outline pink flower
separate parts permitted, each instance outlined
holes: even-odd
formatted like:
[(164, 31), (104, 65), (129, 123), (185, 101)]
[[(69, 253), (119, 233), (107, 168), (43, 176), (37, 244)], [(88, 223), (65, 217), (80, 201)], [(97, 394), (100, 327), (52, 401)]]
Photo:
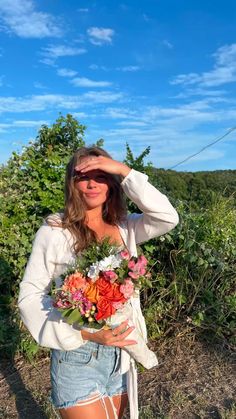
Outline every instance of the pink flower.
[(134, 260), (130, 260), (128, 264), (128, 268), (133, 270), (135, 266), (136, 265)]
[(116, 310), (123, 308), (123, 303), (119, 302), (113, 302), (112, 305)]
[(130, 277), (131, 277), (134, 279), (138, 279), (138, 277), (144, 275), (146, 272), (147, 259), (144, 257), (146, 256), (140, 255), (136, 263), (135, 262), (134, 260), (130, 260), (128, 264), (128, 266), (131, 271), (128, 273)]
[(123, 293), (124, 297), (128, 299), (133, 295), (134, 290), (134, 286), (132, 280), (131, 281), (128, 277), (121, 286), (120, 284), (120, 292)]
[(146, 272), (145, 266), (144, 268), (142, 265), (138, 265), (137, 268), (139, 275), (144, 275)]
[(128, 274), (131, 278), (135, 279), (139, 279), (138, 278), (140, 275), (134, 272), (130, 271), (129, 270)]
[(69, 308), (73, 305), (68, 301), (65, 301), (64, 299), (64, 301), (59, 299), (60, 300), (55, 301), (53, 304), (54, 307), (61, 308)]
[(110, 281), (112, 283), (116, 282), (115, 281), (118, 277), (118, 276), (115, 272), (110, 270), (111, 271), (105, 271), (104, 270), (103, 275), (105, 279)]
[(128, 260), (130, 259), (130, 255), (128, 251), (129, 250), (124, 250), (120, 252), (122, 258)]
[(55, 307), (60, 308), (64, 308), (64, 305), (62, 301), (60, 300), (59, 300), (53, 303), (54, 308)]
[(83, 295), (82, 294), (81, 290), (79, 290), (75, 291), (75, 292), (71, 294), (71, 297), (72, 301), (79, 301), (81, 300)]
[(139, 263), (144, 267), (146, 267), (148, 262), (145, 256), (143, 255), (141, 255), (140, 257), (139, 255), (138, 262)]

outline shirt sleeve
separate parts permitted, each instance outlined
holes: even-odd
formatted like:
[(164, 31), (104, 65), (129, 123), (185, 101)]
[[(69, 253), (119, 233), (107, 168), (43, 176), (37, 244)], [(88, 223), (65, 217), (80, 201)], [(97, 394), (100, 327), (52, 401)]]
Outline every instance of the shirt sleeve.
[(48, 295), (51, 286), (51, 282), (58, 267), (57, 259), (58, 251), (58, 246), (63, 246), (62, 240), (63, 234), (60, 228), (43, 225), (38, 231), (35, 238), (31, 255), (27, 265), (23, 279), (20, 285), (20, 290), (18, 302), (20, 312), (23, 322), (34, 338), (41, 346), (57, 349), (68, 350), (76, 349), (85, 342), (82, 338), (80, 331), (74, 328), (65, 322), (58, 310), (52, 306), (52, 298)]
[(135, 236), (135, 241), (137, 244), (165, 234), (174, 228), (179, 223), (179, 217), (177, 212), (171, 204), (166, 196), (159, 191), (152, 185), (148, 181), (148, 176), (131, 168), (131, 170), (128, 175), (122, 181), (121, 185), (125, 193), (138, 207), (142, 212), (142, 214), (132, 214), (128, 216), (128, 230), (133, 232)]

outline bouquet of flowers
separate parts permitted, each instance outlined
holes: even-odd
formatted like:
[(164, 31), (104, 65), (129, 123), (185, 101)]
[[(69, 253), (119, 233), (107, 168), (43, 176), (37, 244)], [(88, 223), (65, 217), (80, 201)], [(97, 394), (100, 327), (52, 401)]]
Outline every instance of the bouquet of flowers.
[[(105, 326), (111, 328), (115, 327), (128, 318), (130, 327), (133, 323), (132, 318), (132, 308), (130, 304), (130, 298), (136, 294), (137, 290), (145, 286), (151, 286), (150, 275), (147, 268), (148, 262), (144, 255), (139, 255), (138, 257), (130, 256), (129, 252), (109, 243), (109, 239), (105, 239), (99, 244), (93, 243), (83, 252), (78, 257), (60, 278), (61, 286), (52, 290), (53, 302), (53, 306), (57, 308), (68, 323), (99, 329)], [(139, 332), (135, 330), (128, 337), (134, 339), (149, 352), (149, 362), (147, 359), (147, 352), (145, 355), (137, 356), (137, 345), (128, 345), (125, 349), (139, 362), (148, 368), (153, 361), (153, 352), (148, 349), (144, 340)], [(136, 354), (131, 353), (133, 347)], [(152, 355), (152, 359), (150, 359), (150, 352)], [(155, 366), (157, 363), (155, 356)]]

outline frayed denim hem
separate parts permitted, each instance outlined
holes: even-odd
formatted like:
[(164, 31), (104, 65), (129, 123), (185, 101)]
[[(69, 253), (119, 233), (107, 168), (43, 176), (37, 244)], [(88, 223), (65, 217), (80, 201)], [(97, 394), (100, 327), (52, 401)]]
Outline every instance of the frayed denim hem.
[(119, 392), (113, 394), (109, 394), (108, 397), (111, 397), (120, 396), (124, 394), (128, 394), (128, 390), (127, 389), (123, 389), (125, 390), (122, 390)]
[(78, 397), (74, 400), (65, 402), (60, 404), (55, 403), (51, 396), (49, 396), (49, 399), (51, 403), (55, 409), (64, 409), (72, 407), (79, 406), (77, 405), (83, 406), (87, 404), (89, 404), (99, 400), (106, 396), (105, 392), (104, 394), (103, 394), (96, 390), (93, 392), (85, 398), (84, 397), (82, 398)]

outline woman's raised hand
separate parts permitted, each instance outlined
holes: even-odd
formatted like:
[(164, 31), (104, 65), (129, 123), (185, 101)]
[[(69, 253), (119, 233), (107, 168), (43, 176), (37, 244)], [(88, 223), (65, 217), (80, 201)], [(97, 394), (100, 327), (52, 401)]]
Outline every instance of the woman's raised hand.
[(98, 332), (92, 333), (82, 330), (81, 332), (83, 339), (95, 342), (96, 343), (109, 346), (116, 346), (121, 348), (128, 345), (132, 345), (137, 344), (137, 341), (133, 340), (126, 339), (127, 336), (133, 331), (135, 327), (134, 326), (130, 327), (126, 327), (128, 326), (128, 320), (122, 322), (119, 326), (111, 330), (111, 329), (105, 330), (107, 329), (100, 329)]
[(81, 162), (81, 163), (76, 166), (75, 170), (80, 172), (83, 173), (94, 170), (101, 170), (107, 173), (120, 175), (123, 177), (127, 176), (131, 169), (126, 165), (120, 162), (104, 156), (99, 155), (101, 156), (92, 156), (84, 157)]

